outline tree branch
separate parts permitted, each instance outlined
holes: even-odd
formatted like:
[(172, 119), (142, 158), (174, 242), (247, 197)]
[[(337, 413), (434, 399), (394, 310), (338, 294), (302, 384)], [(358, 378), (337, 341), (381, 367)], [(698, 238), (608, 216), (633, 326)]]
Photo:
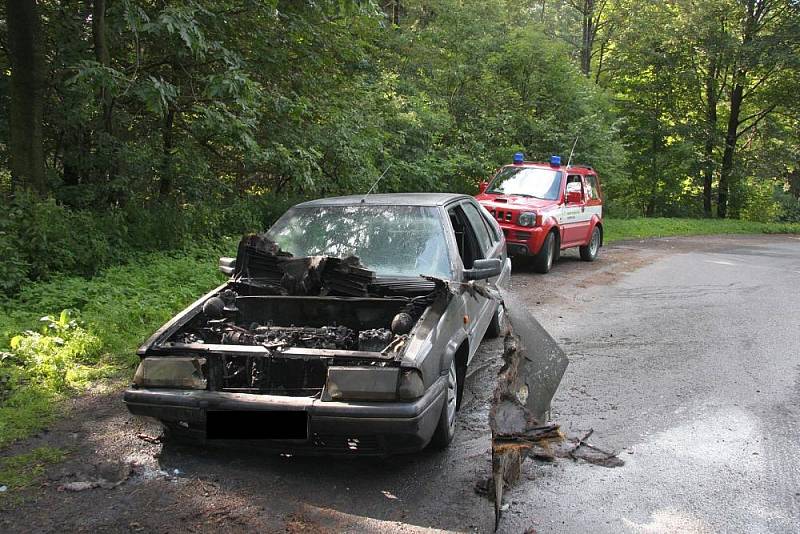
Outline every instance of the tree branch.
[(743, 130), (737, 133), (736, 137), (737, 139), (752, 129), (771, 112), (772, 112), (778, 104), (773, 104), (755, 114), (749, 116), (742, 120), (737, 124), (741, 125), (748, 120), (755, 119), (754, 121)]
[(766, 74), (757, 81), (748, 91), (744, 92), (742, 98), (745, 99), (754, 92), (761, 85), (765, 82), (777, 71), (781, 68), (781, 64), (777, 64), (769, 69)]

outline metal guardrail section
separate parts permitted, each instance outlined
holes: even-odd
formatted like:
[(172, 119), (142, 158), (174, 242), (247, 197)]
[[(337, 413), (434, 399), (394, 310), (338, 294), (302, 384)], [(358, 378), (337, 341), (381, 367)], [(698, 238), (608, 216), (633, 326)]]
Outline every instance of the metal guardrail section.
[(499, 521), (504, 489), (518, 480), (523, 462), (533, 447), (546, 447), (548, 441), (564, 439), (557, 424), (548, 423), (551, 401), (560, 383), (569, 362), (565, 354), (555, 341), (530, 313), (522, 301), (511, 292), (500, 290), (507, 316), (503, 355), (504, 363), (499, 374), (489, 415), (489, 421), (492, 434), (492, 491), (495, 503), (495, 529)]

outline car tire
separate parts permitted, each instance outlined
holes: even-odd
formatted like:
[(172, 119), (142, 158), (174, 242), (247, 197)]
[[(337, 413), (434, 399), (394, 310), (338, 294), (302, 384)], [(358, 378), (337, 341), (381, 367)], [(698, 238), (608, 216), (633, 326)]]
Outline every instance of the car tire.
[(545, 239), (541, 249), (534, 257), (533, 267), (535, 272), (545, 274), (550, 271), (555, 258), (556, 252), (555, 250), (556, 246), (554, 233), (550, 232)]
[(597, 257), (599, 252), (601, 237), (599, 226), (595, 226), (588, 244), (579, 248), (580, 256), (583, 261), (594, 261)]
[(489, 338), (496, 338), (502, 335), (505, 321), (505, 312), (503, 303), (501, 302), (498, 306), (492, 318), (485, 335)]
[(430, 443), (431, 447), (436, 449), (443, 450), (447, 448), (453, 439), (455, 432), (455, 425), (456, 413), (458, 405), (459, 375), (455, 359), (453, 359), (447, 377), (447, 382), (445, 392), (445, 400), (436, 429)]

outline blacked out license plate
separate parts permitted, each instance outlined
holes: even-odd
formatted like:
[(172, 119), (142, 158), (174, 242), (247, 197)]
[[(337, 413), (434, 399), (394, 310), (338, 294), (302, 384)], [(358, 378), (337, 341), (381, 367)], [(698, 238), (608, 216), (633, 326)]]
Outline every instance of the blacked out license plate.
[(308, 416), (306, 411), (206, 411), (206, 439), (287, 439), (300, 440), (307, 439)]

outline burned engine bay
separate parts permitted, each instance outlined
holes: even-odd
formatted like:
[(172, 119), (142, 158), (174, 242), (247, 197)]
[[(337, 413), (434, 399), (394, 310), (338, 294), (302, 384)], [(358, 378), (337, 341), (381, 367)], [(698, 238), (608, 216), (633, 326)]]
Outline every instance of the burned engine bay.
[(323, 256), (297, 258), (285, 252), (263, 235), (248, 235), (240, 243), (234, 272), (225, 288), (204, 301), (200, 310), (160, 344), (161, 348), (203, 350), (206, 354), (209, 389), (316, 397), (323, 391), (328, 365), (400, 366), (399, 356), (410, 333), (427, 308), (438, 300), (443, 302), (448, 292), (445, 282), (431, 279), (380, 281), (354, 257), (342, 259)]

